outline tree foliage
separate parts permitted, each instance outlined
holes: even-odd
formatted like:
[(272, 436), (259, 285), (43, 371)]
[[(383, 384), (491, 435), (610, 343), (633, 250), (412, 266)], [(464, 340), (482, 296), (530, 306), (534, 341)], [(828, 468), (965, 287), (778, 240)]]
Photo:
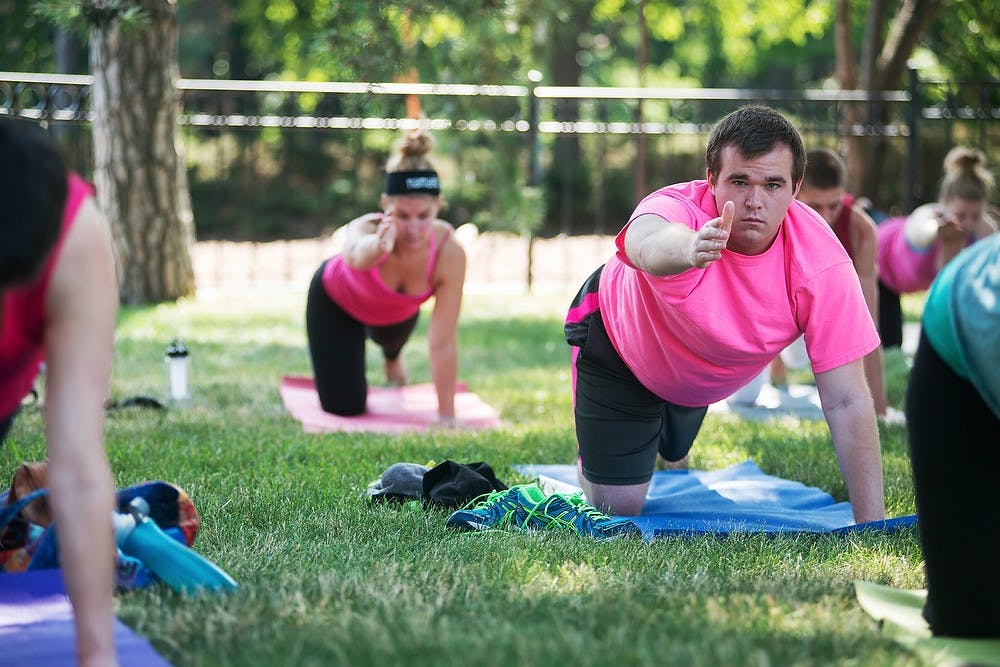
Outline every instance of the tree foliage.
[[(365, 81), (394, 80), (416, 67), (420, 81), (507, 83), (521, 82), (528, 68), (548, 69), (558, 27), (583, 24), (568, 56), (579, 63), (583, 82), (610, 85), (633, 85), (636, 79), (635, 60), (639, 39), (636, 0), (592, 0), (570, 3), (554, 0), (459, 0), (443, 4), (425, 0), (356, 2), (352, 0), (177, 0), (181, 44), (180, 75), (196, 78), (342, 80)], [(648, 0), (645, 12), (650, 41), (649, 85), (766, 86), (796, 87), (813, 84), (833, 76), (835, 0)], [(133, 0), (0, 0), (0, 69), (48, 72), (53, 66), (54, 24), (46, 19), (55, 18), (61, 24), (142, 18), (141, 2)], [(1000, 6), (993, 0), (943, 0), (943, 8), (930, 23), (917, 46), (939, 76), (972, 79), (1000, 79)], [(852, 0), (852, 38), (859, 49), (865, 39), (865, 20), (870, 1)], [(883, 30), (901, 2), (884, 2)]]
[[(458, 81), (479, 69), (482, 75), (507, 84), (508, 63), (516, 50), (506, 28), (495, 28), (502, 20), (501, 3), (462, 1), (449, 3), (445, 6), (429, 2), (366, 2), (318, 0), (243, 0), (236, 2), (181, 0), (179, 10), (182, 27), (182, 72), (187, 76), (218, 76), (222, 78), (270, 78), (312, 80), (391, 81), (416, 66), (427, 81)], [(228, 59), (238, 56), (239, 69), (229, 66)], [(195, 58), (185, 58), (185, 51)], [(186, 25), (194, 30), (185, 32)]]
[(32, 12), (45, 21), (63, 28), (74, 29), (85, 35), (91, 28), (105, 28), (113, 24), (117, 25), (127, 30), (137, 30), (148, 24), (150, 19), (148, 9), (136, 0), (41, 0), (34, 3)]
[(56, 27), (36, 15), (31, 5), (21, 0), (0, 0), (0, 70), (27, 71), (52, 71), (54, 60)]
[(932, 58), (928, 64), (936, 77), (970, 81), (1000, 80), (1000, 4), (992, 0), (946, 0), (944, 8), (935, 21), (930, 24), (923, 42), (923, 48)]

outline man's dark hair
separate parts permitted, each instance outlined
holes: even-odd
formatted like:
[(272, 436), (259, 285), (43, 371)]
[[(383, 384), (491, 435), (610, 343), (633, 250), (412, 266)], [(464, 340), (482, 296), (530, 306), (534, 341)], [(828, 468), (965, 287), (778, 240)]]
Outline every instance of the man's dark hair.
[(804, 175), (804, 185), (821, 190), (827, 190), (844, 186), (846, 182), (846, 168), (844, 163), (838, 155), (829, 149), (820, 148), (811, 150), (807, 154), (807, 160)]
[(37, 276), (54, 246), (59, 234), (68, 188), (66, 168), (58, 153), (37, 127), (28, 122), (0, 118), (0, 286), (6, 287), (28, 282)]
[(800, 135), (790, 122), (772, 108), (760, 105), (746, 105), (730, 113), (718, 122), (710, 135), (706, 152), (706, 163), (713, 180), (717, 180), (721, 169), (721, 151), (727, 146), (734, 146), (743, 158), (752, 159), (768, 153), (778, 144), (786, 144), (793, 154), (792, 178), (793, 185), (797, 185), (803, 176), (806, 160), (806, 154)]

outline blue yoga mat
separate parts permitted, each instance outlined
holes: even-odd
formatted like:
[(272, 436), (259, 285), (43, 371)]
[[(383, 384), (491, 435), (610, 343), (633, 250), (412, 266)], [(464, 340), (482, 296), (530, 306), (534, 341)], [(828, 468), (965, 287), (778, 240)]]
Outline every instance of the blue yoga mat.
[[(72, 666), (76, 664), (74, 631), (72, 611), (59, 570), (39, 570), (15, 574), (0, 574), (0, 662), (6, 666)], [(115, 641), (119, 664), (123, 666), (169, 667), (170, 663), (155, 652), (147, 640), (135, 634), (117, 618), (115, 624)]]
[[(751, 532), (778, 533), (784, 532), (847, 533), (869, 530), (889, 532), (916, 525), (916, 516), (912, 515), (855, 525), (851, 505), (846, 502), (837, 503), (827, 492), (800, 483), (765, 474), (753, 461), (745, 462), (716, 471), (686, 470), (658, 471), (654, 473), (642, 514), (634, 519), (648, 539), (679, 534), (706, 533), (722, 535)], [(576, 465), (521, 465), (514, 469), (530, 477), (539, 476), (544, 484), (545, 478), (578, 488)]]

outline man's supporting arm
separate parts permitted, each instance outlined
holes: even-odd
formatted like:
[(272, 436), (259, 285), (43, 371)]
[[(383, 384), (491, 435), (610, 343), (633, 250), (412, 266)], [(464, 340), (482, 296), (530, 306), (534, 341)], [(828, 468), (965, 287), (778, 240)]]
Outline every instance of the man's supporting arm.
[(825, 416), (829, 426), (841, 471), (848, 491), (856, 523), (885, 519), (885, 505), (879, 436), (873, 404), (864, 375), (863, 364), (860, 359), (828, 371), (816, 374), (816, 382)]

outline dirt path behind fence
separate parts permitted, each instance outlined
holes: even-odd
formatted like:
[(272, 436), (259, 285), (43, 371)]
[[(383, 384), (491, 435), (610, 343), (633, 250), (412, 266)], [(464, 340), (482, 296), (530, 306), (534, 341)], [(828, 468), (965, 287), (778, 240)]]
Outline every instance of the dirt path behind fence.
[[(241, 290), (266, 288), (305, 291), (318, 265), (336, 251), (336, 244), (329, 237), (261, 243), (214, 241), (197, 242), (192, 253), (198, 288), (203, 289)], [(591, 272), (609, 258), (615, 249), (612, 236), (580, 236), (536, 239), (532, 245), (532, 291), (565, 293), (574, 291)], [(523, 292), (527, 289), (528, 247), (525, 239), (509, 233), (485, 233), (462, 241), (467, 253), (466, 291), (470, 293)]]

